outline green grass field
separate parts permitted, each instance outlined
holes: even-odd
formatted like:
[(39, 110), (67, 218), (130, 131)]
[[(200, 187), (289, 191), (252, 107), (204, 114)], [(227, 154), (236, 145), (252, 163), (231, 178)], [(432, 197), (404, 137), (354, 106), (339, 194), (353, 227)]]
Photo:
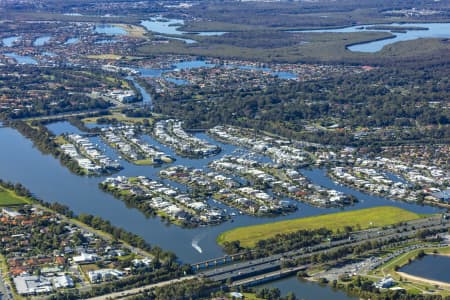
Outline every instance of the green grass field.
[(27, 203), (24, 198), (21, 197), (16, 195), (13, 191), (11, 191), (0, 188), (0, 206), (14, 206), (27, 204)]
[(335, 231), (342, 229), (346, 226), (359, 227), (363, 229), (371, 227), (380, 227), (414, 219), (420, 219), (421, 215), (395, 207), (385, 206), (372, 208), (322, 215), (296, 219), (258, 225), (237, 228), (223, 233), (219, 236), (217, 240), (220, 245), (229, 242), (239, 240), (242, 247), (253, 247), (257, 241), (273, 237), (278, 234), (290, 233), (304, 229), (311, 229), (326, 228)]

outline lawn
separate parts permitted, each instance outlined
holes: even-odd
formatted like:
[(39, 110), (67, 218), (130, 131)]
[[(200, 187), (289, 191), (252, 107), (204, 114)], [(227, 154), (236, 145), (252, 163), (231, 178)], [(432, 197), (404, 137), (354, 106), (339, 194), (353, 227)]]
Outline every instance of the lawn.
[(2, 188), (0, 188), (0, 206), (12, 206), (23, 205), (28, 203), (25, 199), (21, 197), (16, 195), (13, 191), (6, 190)]
[(146, 29), (140, 26), (125, 24), (115, 24), (115, 26), (117, 26), (125, 30), (129, 36), (139, 38), (144, 38), (147, 36), (144, 36), (148, 33)]
[(317, 216), (296, 219), (237, 228), (223, 233), (219, 236), (217, 240), (220, 245), (229, 242), (239, 240), (242, 247), (253, 247), (257, 241), (273, 237), (278, 234), (282, 234), (289, 233), (304, 229), (311, 229), (326, 228), (335, 231), (340, 230), (347, 226), (351, 226), (354, 228), (366, 229), (372, 227), (380, 227), (420, 218), (420, 215), (400, 208), (388, 206), (377, 207), (365, 209), (328, 214)]

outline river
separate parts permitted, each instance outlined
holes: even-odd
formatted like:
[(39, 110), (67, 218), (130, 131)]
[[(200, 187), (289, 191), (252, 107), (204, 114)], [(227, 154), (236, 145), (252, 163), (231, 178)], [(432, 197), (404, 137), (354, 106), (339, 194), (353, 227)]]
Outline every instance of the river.
[(72, 37), (74, 38), (68, 38), (64, 43), (65, 45), (69, 45), (77, 43), (80, 41), (79, 38)]
[[(233, 222), (226, 222), (217, 226), (186, 229), (164, 223), (158, 218), (147, 218), (137, 210), (126, 206), (123, 202), (100, 190), (98, 185), (105, 177), (81, 177), (73, 174), (56, 159), (49, 155), (44, 155), (35, 148), (30, 141), (11, 128), (3, 127), (0, 131), (0, 139), (2, 143), (0, 150), (0, 179), (23, 183), (35, 196), (50, 202), (58, 202), (66, 205), (77, 214), (86, 213), (100, 216), (114, 224), (141, 236), (150, 243), (174, 252), (184, 262), (195, 262), (223, 255), (221, 248), (216, 244), (216, 237), (222, 232), (236, 227), (255, 224), (340, 211), (339, 208), (328, 209), (316, 208), (300, 203), (298, 212), (276, 218), (260, 218), (243, 215), (234, 216)], [(435, 208), (400, 202), (364, 194), (336, 184), (327, 177), (323, 169), (301, 170), (309, 178), (315, 183), (359, 196), (362, 201), (346, 210), (383, 205), (392, 205), (423, 213), (438, 212)], [(296, 278), (287, 278), (269, 285), (278, 287), (286, 292), (293, 291), (305, 299), (314, 299), (313, 295), (323, 295), (324, 299), (351, 299), (343, 293), (309, 283), (298, 283)], [(149, 136), (144, 139), (177, 159), (175, 163), (197, 168), (205, 167), (210, 161), (234, 152), (238, 147), (217, 142), (202, 132), (196, 135), (222, 147), (223, 151), (218, 156), (199, 159), (183, 158), (167, 147), (159, 143)], [(161, 167), (137, 166), (120, 159), (118, 154), (102, 142), (99, 137), (89, 138), (114, 159), (118, 159), (124, 168), (118, 175), (131, 176), (144, 175), (155, 179)], [(82, 133), (67, 122), (59, 122), (48, 125), (48, 128), (56, 134), (67, 132)]]
[[(34, 147), (30, 141), (23, 137), (16, 131), (10, 128), (0, 128), (0, 139), (2, 143), (0, 150), (0, 178), (10, 181), (23, 183), (37, 196), (48, 201), (56, 201), (67, 205), (76, 213), (90, 213), (111, 221), (114, 225), (122, 227), (143, 237), (149, 242), (176, 253), (183, 262), (194, 262), (223, 255), (222, 251), (215, 241), (216, 237), (222, 232), (236, 227), (262, 223), (274, 220), (274, 218), (261, 218), (243, 215), (239, 215), (234, 218), (234, 222), (227, 222), (217, 226), (192, 229), (184, 229), (176, 226), (164, 224), (157, 218), (147, 218), (135, 209), (129, 208), (121, 201), (108, 194), (101, 191), (98, 187), (98, 183), (102, 181), (104, 177), (82, 177), (72, 174), (55, 159), (51, 156), (42, 154)], [(323, 170), (303, 170), (303, 173), (316, 183), (356, 195), (363, 201), (345, 209), (349, 210), (384, 205), (392, 205), (423, 213), (437, 212), (435, 208), (390, 200), (383, 198), (364, 194), (333, 183), (325, 174)], [(177, 159), (175, 163), (197, 168), (205, 167), (210, 161), (235, 151), (237, 147), (217, 142), (204, 134), (196, 135), (220, 146), (224, 149), (218, 156), (200, 159), (192, 159), (180, 157), (172, 150), (160, 144), (149, 136), (146, 140)], [(119, 158), (117, 153), (102, 143), (99, 138), (93, 138), (93, 142), (99, 144), (113, 159), (119, 159), (124, 168), (118, 175), (131, 176), (144, 175), (155, 179), (161, 167), (141, 166), (133, 165)], [(278, 220), (336, 212), (339, 208), (327, 209), (317, 208), (299, 203), (297, 212), (276, 218)], [(65, 122), (51, 124), (49, 128), (57, 134), (64, 132), (79, 132), (76, 128)], [(194, 240), (201, 249), (201, 253), (191, 245)]]
[[(391, 32), (391, 30), (383, 30), (379, 29), (375, 30), (366, 28), (372, 26), (394, 26), (396, 29), (404, 26), (406, 32), (393, 32), (393, 38), (391, 38), (375, 41), (353, 45), (348, 47), (348, 50), (355, 52), (365, 52), (372, 53), (380, 51), (384, 46), (402, 41), (407, 41), (422, 38), (450, 38), (450, 23), (389, 23), (391, 24), (360, 25), (334, 29), (321, 29), (313, 30), (291, 31), (294, 32), (332, 32), (341, 33), (364, 32), (372, 32), (376, 31), (387, 32)], [(406, 30), (409, 27), (425, 27), (429, 30)]]
[(225, 34), (226, 32), (211, 31), (193, 32), (185, 32), (178, 29), (185, 24), (184, 20), (178, 19), (151, 18), (150, 20), (141, 21), (141, 25), (145, 27), (149, 31), (150, 31), (162, 34), (178, 35), (187, 34), (195, 34), (201, 36), (217, 36)]

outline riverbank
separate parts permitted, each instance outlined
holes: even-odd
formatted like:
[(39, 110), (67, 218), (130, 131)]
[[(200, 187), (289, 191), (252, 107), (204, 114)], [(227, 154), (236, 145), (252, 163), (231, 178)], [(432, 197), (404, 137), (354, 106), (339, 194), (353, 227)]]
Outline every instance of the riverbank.
[[(271, 222), (277, 220), (305, 217), (341, 211), (337, 208), (323, 209), (310, 206), (302, 203), (298, 203), (298, 210), (288, 215), (279, 216), (275, 219), (266, 217), (252, 217), (244, 214), (240, 215), (237, 211), (219, 203), (209, 203), (224, 209), (230, 213), (237, 212), (232, 222), (225, 222), (217, 226), (205, 227), (200, 226), (195, 229), (186, 229), (179, 226), (168, 226), (166, 221), (161, 222), (160, 218), (147, 218), (140, 211), (126, 206), (124, 201), (116, 200), (114, 196), (99, 189), (98, 184), (105, 178), (76, 176), (70, 172), (55, 159), (51, 156), (42, 154), (38, 149), (33, 147), (30, 141), (11, 128), (3, 127), (0, 131), (0, 139), (6, 142), (0, 149), (0, 161), (3, 166), (0, 170), (0, 177), (13, 182), (23, 182), (37, 197), (59, 202), (68, 206), (77, 214), (86, 213), (100, 216), (115, 225), (126, 229), (143, 237), (146, 241), (177, 253), (183, 262), (196, 262), (222, 256), (224, 251), (216, 244), (216, 237), (223, 232), (238, 227)], [(355, 194), (362, 201), (344, 209), (352, 210), (377, 206), (397, 206), (420, 214), (435, 213), (438, 209), (430, 207), (391, 201), (387, 199), (364, 195), (335, 184), (320, 170), (316, 169), (312, 171), (303, 171), (312, 183), (341, 191), (347, 194)], [(193, 168), (204, 169), (213, 159), (220, 159), (223, 155), (245, 153), (241, 148), (228, 144), (221, 143), (204, 134), (194, 134), (199, 137), (220, 146), (223, 150), (217, 157), (211, 157), (200, 159), (193, 159), (180, 157), (170, 149), (150, 138), (145, 138), (145, 141), (159, 148), (171, 156), (175, 157), (178, 163)], [(98, 144), (111, 157), (118, 160), (125, 168), (116, 175), (131, 177), (139, 174), (160, 181), (159, 172), (162, 166), (151, 167), (134, 165), (119, 157), (117, 152), (103, 143), (99, 137), (93, 137), (93, 142)], [(58, 123), (56, 133), (78, 132), (67, 123)], [(197, 241), (202, 253), (192, 246), (192, 240)], [(175, 183), (164, 181), (171, 185)], [(262, 161), (268, 161), (265, 157)]]
[[(1, 182), (0, 187), (26, 203), (14, 208), (2, 209), (0, 214), (3, 228), (0, 252), (0, 267), (2, 271), (2, 280), (17, 300), (29, 295), (63, 293), (62, 288), (70, 288), (70, 293), (78, 298), (100, 295), (113, 291), (124, 290), (151, 282), (155, 283), (181, 277), (183, 273), (181, 264), (166, 264), (166, 260), (176, 260), (175, 256), (158, 248), (154, 248), (137, 236), (116, 227), (98, 217), (82, 214), (77, 216), (66, 207), (58, 204), (51, 204), (35, 198), (27, 189), (20, 185)], [(28, 281), (32, 284), (39, 283), (42, 288), (36, 291), (28, 284), (22, 284)], [(72, 242), (61, 252), (58, 245), (68, 240)], [(25, 243), (34, 250), (39, 248), (39, 255), (22, 247)], [(148, 268), (156, 256), (161, 265)], [(111, 290), (111, 282), (121, 284), (117, 287)], [(73, 283), (80, 282), (82, 287), (89, 287), (89, 291)], [(63, 282), (60, 284), (52, 284), (52, 282)], [(34, 276), (26, 274), (39, 274)]]
[(403, 278), (410, 279), (408, 280), (416, 281), (428, 284), (442, 288), (447, 290), (450, 291), (450, 283), (443, 282), (441, 281), (433, 280), (422, 277), (409, 274), (402, 272), (396, 272), (397, 274)]

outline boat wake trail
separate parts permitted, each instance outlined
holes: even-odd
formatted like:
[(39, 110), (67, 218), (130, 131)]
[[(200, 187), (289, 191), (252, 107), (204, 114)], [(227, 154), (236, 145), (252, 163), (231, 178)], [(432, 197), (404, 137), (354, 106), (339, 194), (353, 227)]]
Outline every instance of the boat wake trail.
[(203, 252), (201, 247), (198, 245), (200, 244), (198, 244), (202, 237), (201, 235), (199, 236), (195, 236), (192, 241), (191, 244), (194, 249), (200, 253), (202, 253)]

